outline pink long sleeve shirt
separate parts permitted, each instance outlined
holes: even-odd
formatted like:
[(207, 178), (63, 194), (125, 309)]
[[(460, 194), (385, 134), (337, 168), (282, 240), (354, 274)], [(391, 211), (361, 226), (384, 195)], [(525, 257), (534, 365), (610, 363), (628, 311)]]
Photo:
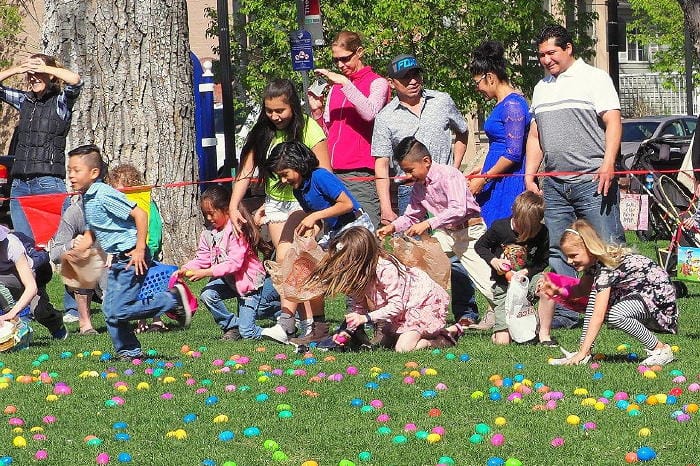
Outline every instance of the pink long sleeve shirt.
[(257, 289), (261, 286), (265, 279), (266, 274), (263, 265), (243, 235), (234, 236), (231, 223), (230, 219), (224, 228), (222, 239), (217, 243), (214, 239), (214, 233), (208, 229), (202, 232), (195, 258), (184, 265), (183, 268), (194, 270), (212, 268), (213, 278), (222, 278), (233, 288), (238, 292), (239, 296), (244, 296)]

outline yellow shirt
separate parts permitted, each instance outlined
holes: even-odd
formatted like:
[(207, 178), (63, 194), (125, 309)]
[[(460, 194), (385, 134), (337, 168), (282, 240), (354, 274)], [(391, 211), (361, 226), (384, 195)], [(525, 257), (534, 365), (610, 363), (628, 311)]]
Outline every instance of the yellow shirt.
[[(288, 185), (283, 185), (279, 183), (279, 178), (274, 174), (266, 181), (265, 188), (266, 194), (272, 198), (279, 201), (294, 201), (293, 188)], [(309, 118), (308, 115), (304, 115), (305, 125), (303, 132), (303, 139), (301, 142), (310, 149), (320, 142), (327, 138), (323, 130), (314, 120)], [(278, 130), (268, 149), (268, 156), (275, 146), (280, 143), (286, 141), (286, 133)]]

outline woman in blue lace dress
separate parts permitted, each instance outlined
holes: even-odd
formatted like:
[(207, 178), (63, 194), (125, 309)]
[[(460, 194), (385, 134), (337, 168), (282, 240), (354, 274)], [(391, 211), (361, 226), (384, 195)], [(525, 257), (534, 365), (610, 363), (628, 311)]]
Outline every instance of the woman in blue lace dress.
[(511, 208), (516, 197), (524, 190), (525, 144), (530, 122), (529, 106), (525, 98), (512, 87), (508, 78), (503, 44), (493, 41), (486, 41), (474, 51), (470, 67), (470, 71), (476, 90), (489, 100), (496, 99), (496, 105), (484, 124), (484, 129), (489, 140), (489, 149), (482, 168), (472, 174), (498, 175), (503, 174), (512, 176), (473, 178), (469, 180), (469, 188), (481, 207), (481, 212), (487, 227), (497, 220), (511, 215)]

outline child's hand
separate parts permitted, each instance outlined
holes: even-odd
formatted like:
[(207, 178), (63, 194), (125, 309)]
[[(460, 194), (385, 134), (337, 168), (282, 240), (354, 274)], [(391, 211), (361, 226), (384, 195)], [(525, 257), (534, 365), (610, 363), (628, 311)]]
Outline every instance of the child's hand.
[(197, 281), (204, 278), (211, 276), (211, 269), (199, 269), (195, 270), (187, 270), (184, 275), (191, 281)]
[(590, 355), (587, 354), (580, 351), (565, 361), (563, 365), (576, 365), (585, 364), (590, 359)]
[(431, 229), (431, 227), (428, 221), (424, 221), (413, 225), (406, 230), (405, 234), (408, 236), (420, 236)]
[(93, 242), (91, 234), (78, 234), (73, 240), (73, 249), (80, 250), (84, 251), (89, 249), (92, 245)]
[(145, 260), (145, 248), (136, 247), (128, 254), (131, 259), (124, 268), (128, 270), (131, 265), (134, 265), (134, 270), (136, 275), (143, 275), (147, 271), (148, 267)]
[(538, 290), (549, 298), (559, 297), (562, 293), (562, 288), (555, 285), (549, 280), (547, 279), (546, 274), (540, 281), (538, 285)]
[(507, 272), (511, 270), (512, 266), (510, 260), (501, 258), (493, 258), (490, 262), (490, 264), (499, 275), (503, 275)]
[(295, 233), (300, 236), (305, 236), (309, 231), (313, 232), (316, 226), (316, 220), (314, 215), (308, 215), (302, 219), (295, 229)]
[(347, 325), (348, 330), (352, 331), (360, 325), (367, 323), (368, 319), (366, 315), (353, 312), (346, 315), (345, 318)]
[(237, 209), (229, 211), (229, 216), (231, 221), (233, 234), (237, 237), (241, 232), (241, 226), (247, 222), (242, 213)]
[(384, 226), (380, 228), (376, 231), (377, 236), (382, 240), (385, 236), (393, 234), (395, 232), (395, 228), (393, 224), (389, 224)]

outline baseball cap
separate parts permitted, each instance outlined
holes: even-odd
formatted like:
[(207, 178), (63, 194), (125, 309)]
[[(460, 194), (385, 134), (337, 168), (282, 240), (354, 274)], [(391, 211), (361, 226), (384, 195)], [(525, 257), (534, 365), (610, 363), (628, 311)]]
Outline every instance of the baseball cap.
[(388, 76), (391, 78), (403, 78), (410, 71), (415, 69), (421, 71), (422, 69), (417, 60), (413, 55), (406, 54), (402, 54), (395, 57), (391, 62), (388, 68)]

